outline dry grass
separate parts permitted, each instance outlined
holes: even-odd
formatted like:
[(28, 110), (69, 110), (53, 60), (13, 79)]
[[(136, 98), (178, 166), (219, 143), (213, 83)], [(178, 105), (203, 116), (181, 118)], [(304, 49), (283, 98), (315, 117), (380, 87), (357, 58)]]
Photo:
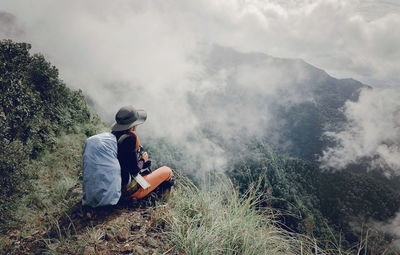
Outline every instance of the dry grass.
[(313, 241), (303, 236), (290, 233), (280, 228), (275, 224), (273, 215), (267, 214), (262, 214), (254, 208), (259, 201), (249, 193), (245, 196), (239, 195), (229, 182), (219, 179), (211, 185), (206, 184), (207, 188), (199, 189), (189, 180), (181, 176), (180, 183), (168, 203), (158, 208), (163, 212), (165, 228), (164, 232), (175, 252), (185, 254), (315, 254), (315, 249), (320, 250), (319, 254), (324, 254)]

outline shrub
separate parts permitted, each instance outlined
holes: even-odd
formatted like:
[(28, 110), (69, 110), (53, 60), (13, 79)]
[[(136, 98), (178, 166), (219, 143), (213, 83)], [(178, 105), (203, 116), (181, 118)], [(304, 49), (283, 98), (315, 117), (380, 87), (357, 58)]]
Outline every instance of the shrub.
[(70, 91), (58, 76), (58, 70), (38, 54), (32, 55), (28, 54), (31, 47), (28, 43), (15, 43), (10, 40), (2, 40), (0, 44), (0, 147), (0, 185), (0, 209), (1, 213), (0, 222), (4, 223), (12, 214), (6, 212), (12, 207), (12, 203), (18, 195), (28, 189), (26, 180), (35, 176), (37, 170), (27, 167), (30, 160), (38, 157), (40, 153), (53, 147), (57, 136), (62, 132), (71, 132), (77, 124), (87, 123), (91, 122), (91, 113), (80, 91)]

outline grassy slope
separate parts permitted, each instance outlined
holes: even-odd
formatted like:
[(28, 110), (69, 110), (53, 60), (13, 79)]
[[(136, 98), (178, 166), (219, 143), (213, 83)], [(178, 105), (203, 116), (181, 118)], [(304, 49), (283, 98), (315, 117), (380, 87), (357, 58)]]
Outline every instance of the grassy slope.
[[(275, 220), (276, 211), (266, 209), (261, 213), (255, 209), (260, 201), (253, 195), (258, 193), (253, 191), (244, 195), (240, 194), (224, 176), (208, 176), (200, 189), (183, 175), (179, 174), (174, 192), (165, 200), (155, 200), (151, 198), (144, 201), (131, 203), (114, 208), (86, 211), (81, 207), (82, 171), (82, 153), (86, 137), (108, 129), (99, 119), (96, 114), (91, 113), (92, 117), (88, 123), (75, 127), (73, 133), (63, 134), (56, 139), (54, 148), (50, 151), (45, 152), (36, 160), (30, 162), (30, 168), (37, 173), (37, 178), (29, 181), (34, 188), (21, 197), (14, 215), (16, 220), (10, 221), (4, 235), (0, 237), (0, 253), (15, 254), (130, 254), (161, 254), (165, 253), (192, 254), (314, 254), (315, 248), (322, 254), (346, 254), (339, 250), (323, 251), (317, 248), (312, 238), (287, 232), (279, 227)], [(162, 164), (162, 160), (154, 153), (155, 160)]]
[(147, 206), (148, 201), (91, 212), (90, 216), (80, 207), (81, 191), (81, 178), (82, 150), (86, 136), (82, 127), (76, 134), (64, 134), (57, 139), (55, 148), (32, 163), (31, 168), (39, 170), (38, 179), (32, 180), (35, 189), (22, 197), (16, 216), (17, 221), (13, 222), (9, 230), (1, 239), (1, 253), (19, 254), (24, 253), (32, 254), (37, 253), (63, 254), (67, 253), (78, 254), (94, 254), (104, 252), (108, 254), (133, 253), (156, 254), (176, 252), (180, 254), (288, 254), (311, 253), (310, 242), (307, 238), (287, 233), (275, 226), (272, 215), (259, 215), (253, 208), (254, 200), (241, 198), (230, 185), (219, 180), (216, 189), (198, 189), (187, 179), (181, 176), (175, 191), (166, 202), (159, 202)]
[[(314, 243), (309, 238), (288, 233), (276, 226), (274, 216), (267, 207), (262, 213), (255, 210), (256, 198), (241, 197), (231, 185), (220, 179), (213, 185), (219, 188), (197, 189), (190, 180), (181, 177), (178, 181), (177, 190), (168, 201), (155, 206), (152, 200), (87, 213), (80, 207), (82, 150), (86, 137), (107, 129), (95, 113), (88, 108), (80, 92), (71, 92), (58, 76), (58, 70), (40, 55), (29, 55), (30, 45), (4, 40), (0, 42), (0, 57), (4, 64), (0, 69), (2, 95), (0, 108), (1, 144), (2, 150), (1, 165), (0, 227), (0, 253), (62, 253), (83, 254), (114, 253), (147, 253), (175, 252), (183, 254), (304, 254), (311, 253)], [(157, 166), (167, 163), (172, 167), (178, 166), (183, 167), (182, 161), (186, 161), (183, 151), (169, 146), (167, 141), (158, 140), (150, 151)], [(167, 155), (169, 159), (157, 157), (161, 154)], [(279, 165), (284, 172), (287, 167)], [(336, 250), (331, 253), (342, 253)]]
[(168, 240), (173, 243), (176, 251), (189, 254), (312, 254), (312, 250), (315, 246), (313, 242), (304, 236), (291, 234), (278, 227), (271, 212), (261, 214), (255, 209), (258, 199), (251, 195), (241, 196), (224, 177), (217, 177), (215, 181), (209, 182), (200, 189), (188, 180), (182, 177), (174, 197), (164, 206), (167, 213), (163, 216), (168, 226), (166, 234)]

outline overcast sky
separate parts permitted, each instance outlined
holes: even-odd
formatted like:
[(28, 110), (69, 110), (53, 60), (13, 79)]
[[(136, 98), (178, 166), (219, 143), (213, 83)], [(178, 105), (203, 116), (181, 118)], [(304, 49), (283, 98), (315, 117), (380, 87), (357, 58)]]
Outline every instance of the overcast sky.
[[(339, 147), (328, 150), (323, 158), (332, 166), (341, 167), (362, 157), (379, 155), (388, 158), (385, 162), (400, 169), (400, 130), (398, 120), (400, 106), (398, 102), (400, 87), (400, 35), (397, 31), (400, 26), (400, 2), (396, 0), (194, 0), (138, 0), (134, 1), (124, 0), (57, 1), (49, 0), (1, 0), (0, 5), (0, 39), (8, 38), (31, 43), (33, 52), (40, 52), (60, 70), (61, 77), (70, 88), (81, 89), (96, 102), (96, 110), (109, 122), (119, 107), (125, 104), (133, 104), (148, 111), (149, 115), (146, 128), (153, 135), (166, 135), (177, 139), (184, 138), (198, 126), (201, 120), (195, 118), (186, 103), (187, 92), (203, 93), (225, 83), (224, 77), (200, 83), (193, 82), (193, 77), (202, 72), (205, 67), (195, 60), (203, 46), (214, 44), (244, 52), (261, 52), (277, 57), (300, 58), (338, 78), (351, 77), (376, 87), (391, 87), (392, 90), (372, 94), (364, 93), (358, 104), (347, 104), (345, 112), (351, 123), (341, 132), (329, 135), (339, 142)], [(210, 148), (209, 155), (218, 151), (208, 139), (199, 143), (197, 149)], [(382, 120), (386, 120), (385, 125), (378, 125)]]
[[(400, 57), (400, 33), (395, 33), (400, 24), (400, 2), (396, 0), (209, 0), (184, 1), (176, 0), (145, 1), (141, 0), (135, 1), (118, 0), (114, 1), (97, 0), (87, 1), (66, 1), (36, 0), (32, 1), (2, 0), (0, 4), (0, 37), (17, 39), (27, 41), (33, 44), (33, 49), (46, 55), (60, 69), (66, 81), (74, 81), (70, 85), (74, 87), (82, 86), (72, 77), (82, 68), (95, 62), (99, 62), (98, 72), (104, 73), (102, 69), (117, 69), (118, 65), (132, 64), (132, 70), (142, 71), (155, 62), (166, 61), (179, 65), (180, 57), (191, 51), (196, 43), (215, 43), (242, 51), (259, 51), (278, 57), (301, 58), (337, 77), (352, 77), (376, 85), (395, 85), (399, 83)], [(135, 58), (139, 61), (129, 61), (126, 57)], [(98, 75), (95, 71), (86, 75)], [(156, 53), (160, 58), (151, 56)], [(99, 54), (97, 50), (104, 51)]]

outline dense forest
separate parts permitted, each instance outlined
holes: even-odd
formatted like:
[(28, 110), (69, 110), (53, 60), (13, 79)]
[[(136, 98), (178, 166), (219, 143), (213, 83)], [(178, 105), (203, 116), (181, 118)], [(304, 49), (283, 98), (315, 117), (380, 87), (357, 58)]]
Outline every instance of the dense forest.
[[(321, 94), (320, 105), (307, 103), (287, 108), (276, 106), (276, 115), (285, 120), (278, 129), (282, 134), (281, 139), (292, 141), (288, 148), (283, 148), (265, 138), (246, 136), (246, 142), (236, 149), (231, 141), (219, 140), (220, 146), (229, 149), (231, 153), (228, 160), (230, 164), (220, 171), (225, 173), (242, 196), (258, 198), (253, 207), (262, 215), (265, 210), (274, 215), (283, 229), (290, 232), (301, 233), (316, 239), (321, 247), (343, 250), (351, 249), (365, 237), (367, 231), (360, 231), (361, 227), (372, 228), (371, 222), (383, 222), (394, 216), (400, 208), (400, 192), (392, 182), (376, 172), (371, 172), (361, 165), (353, 165), (342, 171), (322, 170), (315, 156), (330, 142), (319, 139), (326, 121), (343, 120), (343, 116), (328, 116), (326, 112), (332, 112), (332, 105), (344, 99), (337, 97), (330, 106)], [(1, 125), (0, 156), (0, 221), (2, 233), (6, 233), (15, 224), (14, 213), (22, 196), (34, 190), (29, 181), (38, 178), (39, 169), (32, 168), (32, 162), (55, 149), (56, 139), (62, 134), (82, 134), (87, 137), (99, 132), (104, 125), (97, 116), (86, 103), (81, 91), (71, 91), (59, 77), (57, 68), (51, 65), (42, 55), (29, 53), (30, 45), (26, 43), (16, 43), (9, 40), (5, 40), (0, 42), (0, 87), (1, 91), (0, 120)], [(187, 176), (200, 187), (202, 182), (193, 172), (186, 169), (185, 162), (192, 160), (185, 150), (167, 139), (150, 139), (145, 146), (153, 160), (154, 167), (168, 165)], [(368, 236), (374, 254), (379, 254), (389, 247), (393, 237), (388, 234), (371, 229)], [(193, 104), (207, 102), (211, 110), (215, 107), (218, 101), (212, 98), (219, 98), (224, 95), (217, 94), (202, 98), (194, 98)], [(219, 137), (206, 124), (200, 135), (207, 137)], [(360, 87), (360, 83), (349, 81), (349, 86)], [(336, 81), (331, 80), (330, 86), (334, 87)], [(356, 100), (356, 96), (352, 95), (352, 100)], [(321, 104), (326, 104), (321, 111)]]

